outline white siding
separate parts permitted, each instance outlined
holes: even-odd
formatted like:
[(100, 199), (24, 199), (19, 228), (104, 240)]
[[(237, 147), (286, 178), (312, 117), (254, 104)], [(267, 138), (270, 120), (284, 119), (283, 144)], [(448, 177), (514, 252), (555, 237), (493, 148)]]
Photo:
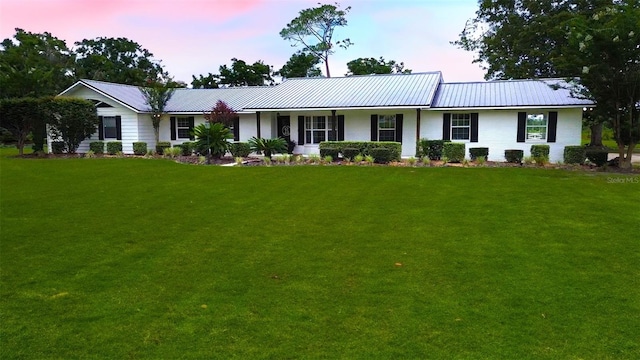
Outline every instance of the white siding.
[[(105, 144), (110, 141), (122, 141), (123, 149), (123, 153), (129, 154), (133, 153), (133, 142), (138, 141), (138, 115), (133, 111), (104, 96), (103, 96), (88, 88), (81, 86), (71, 93), (65, 95), (69, 97), (77, 97), (92, 100), (99, 100), (113, 107), (103, 107), (97, 108), (97, 112), (98, 116), (121, 116), (121, 126), (122, 140), (112, 139), (104, 139)], [(90, 142), (95, 141), (99, 141), (99, 134), (98, 131), (89, 138), (83, 141), (77, 150), (78, 153), (84, 153), (88, 151)], [(50, 138), (47, 143), (50, 145)], [(51, 147), (49, 146), (50, 152)]]
[(463, 113), (478, 112), (478, 142), (460, 141), (466, 143), (467, 158), (469, 147), (489, 147), (489, 161), (505, 161), (504, 151), (508, 149), (519, 149), (524, 151), (524, 156), (530, 156), (530, 149), (532, 144), (545, 144), (550, 145), (550, 162), (557, 162), (563, 160), (564, 147), (570, 145), (580, 145), (581, 139), (582, 109), (536, 109), (534, 110), (521, 110), (529, 113), (542, 112), (548, 114), (549, 111), (558, 111), (558, 117), (556, 143), (548, 143), (543, 141), (535, 142), (529, 141), (522, 143), (517, 142), (517, 128), (518, 110), (495, 110), (473, 111), (422, 111), (421, 137), (434, 140), (442, 139), (443, 125), (443, 113)]

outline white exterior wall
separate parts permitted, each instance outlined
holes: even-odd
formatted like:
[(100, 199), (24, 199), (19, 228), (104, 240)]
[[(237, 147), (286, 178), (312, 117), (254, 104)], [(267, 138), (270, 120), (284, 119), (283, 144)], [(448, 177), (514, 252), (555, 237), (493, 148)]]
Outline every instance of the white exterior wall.
[[(545, 144), (550, 146), (550, 162), (563, 161), (564, 146), (581, 144), (582, 109), (578, 108), (571, 109), (491, 110), (469, 111), (422, 111), (421, 137), (433, 140), (442, 139), (443, 123), (443, 113), (465, 113), (478, 112), (478, 142), (462, 141), (455, 141), (465, 143), (467, 158), (469, 158), (469, 147), (489, 147), (489, 161), (505, 161), (504, 151), (508, 149), (518, 149), (524, 151), (524, 156), (530, 156), (531, 144)], [(534, 141), (528, 140), (522, 143), (517, 142), (517, 120), (519, 111), (525, 111), (529, 113), (547, 113), (551, 111), (558, 111), (558, 117), (556, 143), (550, 143), (543, 141)]]
[[(123, 153), (133, 153), (133, 142), (138, 141), (138, 116), (135, 112), (100, 94), (83, 86), (81, 86), (71, 93), (66, 95), (68, 97), (77, 97), (92, 100), (99, 100), (113, 107), (97, 108), (97, 116), (121, 116), (121, 128), (122, 140), (104, 138), (106, 152), (106, 143), (110, 141), (121, 141), (123, 146)], [(82, 141), (77, 151), (79, 153), (86, 153), (89, 149), (89, 144), (94, 141), (99, 141), (99, 132), (97, 131), (88, 139)], [(51, 139), (47, 137), (48, 150), (51, 151)]]

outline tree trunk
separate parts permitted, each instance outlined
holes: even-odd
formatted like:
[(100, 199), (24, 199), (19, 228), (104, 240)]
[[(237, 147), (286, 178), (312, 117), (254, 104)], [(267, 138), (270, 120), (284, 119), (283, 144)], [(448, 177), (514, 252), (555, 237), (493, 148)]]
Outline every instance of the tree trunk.
[(602, 140), (603, 129), (603, 125), (602, 123), (598, 123), (590, 126), (590, 130), (591, 134), (590, 138), (590, 142), (589, 146), (592, 147), (603, 147)]
[(325, 65), (326, 70), (327, 78), (331, 78), (330, 73), (328, 60), (328, 56), (324, 59)]

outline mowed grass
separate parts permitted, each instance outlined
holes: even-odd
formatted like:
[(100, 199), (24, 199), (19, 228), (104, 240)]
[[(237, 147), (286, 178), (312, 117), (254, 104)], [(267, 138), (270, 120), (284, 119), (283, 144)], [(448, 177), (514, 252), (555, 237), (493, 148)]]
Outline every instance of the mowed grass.
[(0, 358), (5, 359), (161, 359), (263, 359), (343, 358), (348, 359), (434, 358), (461, 359), (640, 359), (640, 183), (631, 175), (509, 168), (417, 168), (321, 166), (229, 168), (185, 165), (163, 160), (127, 159), (24, 159), (0, 158), (1, 239), (0, 244)]

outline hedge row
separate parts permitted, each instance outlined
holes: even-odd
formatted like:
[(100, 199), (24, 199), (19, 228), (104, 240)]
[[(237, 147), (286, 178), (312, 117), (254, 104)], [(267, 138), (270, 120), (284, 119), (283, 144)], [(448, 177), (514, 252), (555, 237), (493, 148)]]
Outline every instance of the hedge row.
[[(388, 149), (389, 155), (388, 154), (389, 161), (400, 161), (401, 157), (402, 146), (401, 143), (395, 142), (382, 142), (360, 141), (326, 141), (319, 144), (320, 156), (324, 154), (333, 156), (336, 152), (343, 155), (343, 157), (352, 159), (359, 154), (365, 156), (373, 156), (374, 159), (382, 161), (382, 159), (376, 159), (373, 153), (377, 153), (380, 156), (387, 158), (384, 151), (374, 151), (372, 150), (381, 148)], [(333, 158), (336, 159), (337, 155)]]

